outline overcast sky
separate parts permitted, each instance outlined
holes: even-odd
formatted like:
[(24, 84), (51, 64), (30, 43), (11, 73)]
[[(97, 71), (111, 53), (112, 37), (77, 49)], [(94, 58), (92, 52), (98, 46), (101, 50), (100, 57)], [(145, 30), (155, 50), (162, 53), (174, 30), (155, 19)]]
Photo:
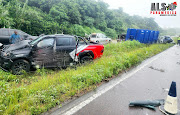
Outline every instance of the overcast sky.
[[(130, 15), (139, 15), (145, 17), (151, 17), (155, 18), (155, 21), (163, 28), (171, 27), (171, 28), (175, 27), (179, 27), (180, 29), (180, 1), (178, 0), (102, 0), (107, 3), (108, 3), (110, 7), (108, 8), (112, 9), (116, 9), (120, 7), (122, 7), (124, 12), (128, 13)], [(152, 14), (150, 14), (151, 4), (152, 3), (164, 3), (169, 4), (174, 2), (177, 2), (177, 6), (176, 10), (177, 12), (177, 16), (163, 16)]]

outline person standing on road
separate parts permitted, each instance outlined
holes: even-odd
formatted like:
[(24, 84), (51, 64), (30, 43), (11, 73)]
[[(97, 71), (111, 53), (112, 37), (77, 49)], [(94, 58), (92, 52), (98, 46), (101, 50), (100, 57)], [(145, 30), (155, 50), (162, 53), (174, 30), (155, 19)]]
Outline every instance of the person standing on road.
[(20, 40), (20, 35), (18, 35), (17, 31), (14, 31), (14, 34), (11, 35), (10, 40), (9, 40), (11, 44), (14, 44), (20, 41), (21, 39)]

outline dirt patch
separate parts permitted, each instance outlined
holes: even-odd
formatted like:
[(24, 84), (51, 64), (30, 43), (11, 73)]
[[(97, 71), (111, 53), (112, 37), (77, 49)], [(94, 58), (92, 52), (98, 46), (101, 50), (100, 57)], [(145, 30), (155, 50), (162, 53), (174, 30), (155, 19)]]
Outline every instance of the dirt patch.
[(165, 70), (156, 68), (152, 66), (149, 67), (149, 68), (157, 71), (164, 72), (165, 72)]

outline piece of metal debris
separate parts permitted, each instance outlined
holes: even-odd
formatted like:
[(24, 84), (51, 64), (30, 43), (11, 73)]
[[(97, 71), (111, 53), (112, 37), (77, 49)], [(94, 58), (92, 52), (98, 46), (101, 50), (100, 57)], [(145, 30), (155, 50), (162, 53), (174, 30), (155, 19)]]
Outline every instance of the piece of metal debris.
[(164, 99), (158, 99), (160, 100), (156, 100), (150, 101), (152, 100), (142, 101), (138, 101), (130, 102), (129, 106), (132, 107), (132, 106), (136, 106), (148, 108), (154, 110), (156, 110), (156, 108), (154, 108), (164, 104)]
[(169, 92), (169, 89), (162, 88), (164, 91)]

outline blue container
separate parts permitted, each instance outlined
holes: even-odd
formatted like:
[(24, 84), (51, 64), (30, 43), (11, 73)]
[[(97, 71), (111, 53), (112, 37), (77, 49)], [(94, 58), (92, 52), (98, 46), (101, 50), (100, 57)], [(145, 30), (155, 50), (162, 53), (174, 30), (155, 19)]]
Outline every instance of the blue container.
[(151, 31), (149, 30), (145, 30), (145, 34), (144, 41), (145, 44), (149, 43), (149, 39)]
[(148, 30), (142, 29), (130, 29), (130, 27), (127, 31), (126, 40), (136, 40), (140, 42), (141, 43), (146, 43), (144, 44), (152, 43), (156, 43), (158, 39), (159, 33), (159, 31)]
[(134, 39), (140, 42), (140, 36), (139, 38), (140, 34), (140, 31), (141, 33), (140, 29), (137, 29), (136, 34), (136, 38)]
[(136, 37), (136, 33), (137, 29), (128, 29), (127, 31), (126, 40), (134, 40)]
[(137, 29), (137, 33), (136, 40), (137, 40), (141, 43), (144, 43), (145, 31), (141, 29)]
[(130, 36), (130, 33), (131, 29), (129, 29), (127, 30), (126, 39), (125, 38), (126, 41), (129, 40)]
[(156, 43), (157, 39), (157, 35), (158, 35), (157, 31), (154, 32), (153, 43)]
[(153, 43), (157, 43), (159, 35), (159, 31), (155, 31), (154, 36), (154, 38)]
[(150, 34), (149, 39), (149, 43), (153, 43), (154, 37), (154, 35), (155, 31), (151, 31)]

